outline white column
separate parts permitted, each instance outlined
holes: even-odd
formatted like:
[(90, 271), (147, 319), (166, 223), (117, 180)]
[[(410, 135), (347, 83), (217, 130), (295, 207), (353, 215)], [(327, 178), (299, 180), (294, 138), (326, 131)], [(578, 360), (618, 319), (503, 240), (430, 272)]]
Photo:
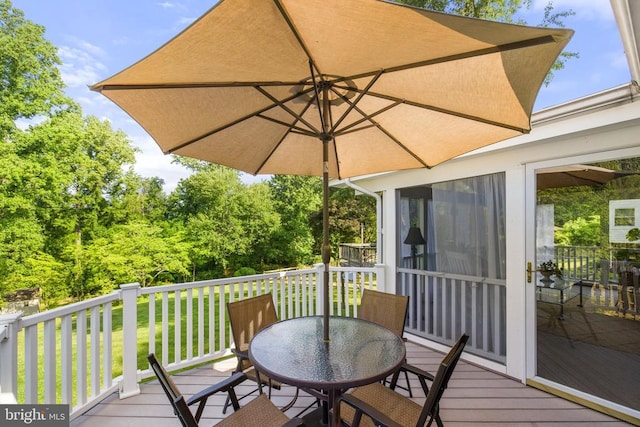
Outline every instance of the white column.
[(123, 334), (123, 373), (119, 388), (119, 397), (122, 399), (136, 395), (140, 393), (138, 382), (137, 351), (137, 298), (140, 287), (138, 283), (120, 285), (121, 295), (121, 299), (123, 302), (123, 318), (122, 322)]

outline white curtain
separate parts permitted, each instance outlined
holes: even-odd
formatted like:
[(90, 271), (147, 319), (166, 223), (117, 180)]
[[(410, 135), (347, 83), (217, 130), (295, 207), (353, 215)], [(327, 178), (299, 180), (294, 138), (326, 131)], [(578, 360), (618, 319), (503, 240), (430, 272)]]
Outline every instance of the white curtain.
[(503, 173), (499, 173), (445, 182), (432, 185), (433, 193), (433, 232), (429, 237), (435, 247), (437, 271), (501, 279), (505, 278), (505, 177)]
[(545, 205), (539, 204), (536, 208), (536, 266), (544, 262), (554, 259), (554, 204), (549, 204)]

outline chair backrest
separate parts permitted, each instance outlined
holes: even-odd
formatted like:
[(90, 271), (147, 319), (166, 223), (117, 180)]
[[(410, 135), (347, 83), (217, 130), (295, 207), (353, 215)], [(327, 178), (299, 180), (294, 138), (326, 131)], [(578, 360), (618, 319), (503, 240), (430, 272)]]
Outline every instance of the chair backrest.
[(271, 293), (267, 293), (259, 296), (249, 298), (235, 302), (227, 303), (227, 308), (229, 315), (229, 319), (235, 345), (238, 350), (244, 351), (248, 350), (249, 343), (255, 334), (265, 327), (270, 325), (278, 321), (278, 319)]
[(174, 409), (174, 412), (181, 422), (184, 427), (198, 427), (198, 424), (190, 411), (186, 402), (183, 396), (179, 396), (171, 402)]
[(358, 318), (376, 323), (394, 332), (399, 336), (402, 337), (404, 330), (409, 299), (408, 296), (393, 294), (365, 289), (362, 294), (361, 303), (358, 309)]
[(177, 417), (178, 417), (184, 427), (197, 427), (197, 423), (179, 390), (166, 371), (158, 361), (154, 354), (152, 353), (147, 356), (147, 358), (152, 368), (171, 404)]
[(424, 426), (429, 416), (434, 416), (437, 412), (439, 402), (444, 392), (448, 385), (449, 380), (455, 368), (467, 342), (469, 337), (467, 334), (463, 334), (454, 345), (441, 362), (427, 395), (417, 426)]

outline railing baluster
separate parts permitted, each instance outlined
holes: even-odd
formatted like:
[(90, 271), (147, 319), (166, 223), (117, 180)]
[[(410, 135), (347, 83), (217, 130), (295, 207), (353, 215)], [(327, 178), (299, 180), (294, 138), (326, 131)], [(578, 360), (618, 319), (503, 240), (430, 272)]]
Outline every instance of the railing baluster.
[(198, 302), (197, 333), (197, 337), (198, 357), (203, 357), (205, 353), (204, 344), (205, 315), (204, 294), (204, 288), (200, 287), (198, 290)]
[(112, 355), (112, 302), (106, 302), (103, 306), (103, 335), (102, 339), (103, 343), (103, 390), (111, 387), (113, 382), (112, 369), (113, 364)]
[(162, 292), (162, 361), (164, 365), (169, 363), (168, 359), (169, 355), (169, 340), (168, 342), (169, 334), (169, 297), (168, 292)]
[(60, 333), (61, 337), (61, 384), (62, 402), (72, 404), (73, 386), (72, 343), (72, 315), (69, 314), (62, 317), (61, 322), (61, 329)]
[(489, 343), (489, 311), (488, 306), (489, 302), (488, 289), (488, 285), (482, 284), (483, 295), (482, 300), (482, 312), (483, 326), (482, 333), (483, 345), (482, 350), (489, 353), (488, 341)]
[[(225, 344), (227, 335), (228, 333), (230, 344), (232, 340), (230, 333), (230, 326), (228, 330), (226, 327), (227, 322), (226, 319), (227, 313), (226, 306), (227, 300), (226, 298), (227, 294), (225, 291), (225, 287), (222, 286), (218, 288), (219, 292), (219, 319), (220, 317), (219, 326), (219, 333), (220, 337), (219, 344), (219, 348), (222, 349), (226, 348)], [(212, 324), (211, 328), (213, 329), (214, 325)], [(229, 290), (229, 296), (231, 293)]]
[(155, 312), (156, 308), (155, 301), (155, 293), (149, 294), (148, 307), (148, 317), (149, 321), (148, 330), (149, 337), (148, 350), (149, 353), (154, 353), (155, 355), (156, 350), (155, 346), (156, 334), (155, 330), (156, 326)]
[(294, 288), (291, 277), (287, 275), (284, 280), (285, 282), (285, 290), (287, 297), (287, 318), (294, 318), (294, 296), (292, 292)]
[(174, 363), (177, 364), (181, 359), (181, 290), (176, 290), (174, 294)]
[[(215, 350), (215, 299), (215, 292), (213, 286), (208, 286), (209, 302), (209, 314), (208, 318), (209, 330), (208, 338), (209, 348), (209, 353), (213, 353)], [(225, 348), (222, 346), (218, 348)], [(221, 319), (223, 314), (221, 313)], [(221, 329), (222, 334), (223, 329)]]
[(86, 310), (81, 310), (76, 315), (76, 374), (77, 378), (76, 385), (76, 394), (78, 404), (85, 404), (87, 400), (87, 333), (86, 314)]
[[(56, 404), (56, 340), (56, 319), (52, 319), (44, 322), (44, 344), (43, 348), (44, 362), (44, 403), (49, 404)], [(45, 355), (54, 355), (49, 358)]]
[(478, 328), (478, 314), (477, 310), (478, 304), (477, 305), (478, 292), (478, 288), (477, 283), (472, 283), (471, 314), (471, 323), (472, 321), (470, 338), (469, 340), (474, 348), (478, 348), (478, 341), (477, 337), (479, 333)]
[(38, 348), (37, 344), (38, 324), (25, 329), (25, 352), (24, 356), (25, 388), (25, 403), (37, 403), (38, 383)]
[[(187, 312), (186, 327), (186, 360), (193, 360), (193, 289), (186, 289), (186, 308)], [(177, 358), (177, 362), (182, 360), (181, 358)]]
[(91, 356), (90, 360), (91, 372), (91, 396), (98, 396), (100, 389), (100, 306), (91, 307), (90, 322), (90, 334)]

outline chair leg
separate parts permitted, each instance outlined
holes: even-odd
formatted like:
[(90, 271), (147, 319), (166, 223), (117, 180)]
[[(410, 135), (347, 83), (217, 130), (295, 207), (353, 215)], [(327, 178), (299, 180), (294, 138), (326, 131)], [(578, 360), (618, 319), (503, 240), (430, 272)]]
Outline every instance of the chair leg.
[(406, 371), (404, 371), (407, 389), (410, 398), (414, 398), (413, 397), (411, 386), (409, 380), (408, 371), (404, 370)]

